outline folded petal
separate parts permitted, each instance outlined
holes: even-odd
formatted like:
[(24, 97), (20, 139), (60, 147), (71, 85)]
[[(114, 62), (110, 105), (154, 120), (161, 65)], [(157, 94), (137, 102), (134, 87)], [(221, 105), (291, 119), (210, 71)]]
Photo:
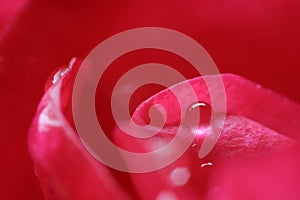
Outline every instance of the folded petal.
[[(239, 76), (231, 74), (221, 74), (226, 94), (226, 110), (227, 114), (234, 115), (243, 116), (262, 124), (267, 127), (287, 136), (297, 139), (300, 139), (300, 134), (298, 130), (300, 130), (300, 105), (288, 99), (265, 88), (258, 84), (254, 83)], [(171, 90), (166, 90), (150, 98), (141, 104), (133, 116), (133, 118), (136, 122), (144, 124), (149, 122), (148, 110), (152, 105), (157, 104), (163, 105), (169, 115), (168, 116), (167, 123), (173, 123), (181, 120), (180, 107), (173, 105), (178, 105), (176, 98), (177, 97), (171, 93), (174, 91), (185, 94), (187, 98), (185, 105), (191, 105), (197, 102), (189, 102), (189, 96), (191, 100), (192, 94), (193, 93), (197, 94), (198, 101), (206, 103), (210, 106), (211, 100), (210, 94), (205, 81), (212, 82), (216, 81), (219, 75), (214, 75), (205, 77), (205, 80), (201, 77), (192, 79), (172, 86)], [(217, 86), (209, 89), (219, 92), (223, 92), (222, 88), (216, 85)], [(190, 91), (185, 88), (191, 84), (193, 91)]]
[[(217, 186), (218, 176), (215, 181), (212, 177), (220, 171), (225, 171), (233, 160), (243, 163), (252, 161), (259, 162), (274, 156), (281, 152), (286, 152), (297, 145), (296, 141), (286, 136), (297, 137), (294, 129), (288, 129), (286, 122), (290, 124), (300, 118), (299, 105), (260, 86), (242, 78), (234, 75), (222, 75), (227, 97), (227, 104), (228, 112), (222, 132), (218, 141), (211, 152), (204, 158), (199, 158), (199, 151), (207, 132), (207, 127), (185, 127), (183, 130), (186, 135), (193, 133), (195, 138), (188, 150), (177, 160), (170, 165), (157, 171), (139, 174), (131, 174), (131, 178), (140, 195), (144, 199), (207, 199), (211, 198), (222, 199), (222, 194)], [(153, 96), (141, 104), (133, 115), (134, 121), (142, 125), (146, 125), (150, 122), (149, 115), (149, 110), (151, 106), (158, 104), (162, 105), (168, 114), (165, 126), (154, 137), (145, 139), (139, 139), (129, 136), (118, 128), (115, 129), (114, 136), (114, 140), (117, 145), (129, 151), (142, 153), (155, 151), (169, 143), (176, 135), (178, 131), (177, 122), (181, 118), (180, 110), (176, 97), (171, 93), (175, 91), (183, 93), (185, 98), (180, 102), (187, 105), (191, 105), (195, 102), (189, 102), (192, 97), (186, 90), (187, 84), (191, 84), (198, 96), (198, 101), (203, 102), (210, 103), (210, 97), (206, 86), (202, 76), (201, 77), (180, 83)], [(166, 154), (160, 156), (167, 158), (178, 149), (171, 149)], [(157, 162), (163, 158), (149, 157), (149, 162)], [(135, 163), (130, 160), (127, 160), (129, 168), (140, 163)], [(154, 127), (146, 127), (148, 132), (154, 132), (158, 129)], [(282, 127), (278, 123), (277, 118), (273, 119), (273, 115), (281, 117)], [(213, 81), (216, 76), (204, 77)], [(284, 104), (285, 107), (273, 107), (278, 104)], [(207, 112), (202, 112), (200, 107), (200, 114), (211, 115)], [(285, 133), (285, 135), (275, 131), (276, 129)], [(299, 123), (297, 121), (295, 128), (299, 128)], [(250, 96), (255, 96), (255, 99), (251, 99)], [(255, 177), (255, 173), (250, 176)], [(232, 187), (232, 191), (234, 194), (234, 188)], [(271, 101), (270, 105), (267, 101)]]
[(62, 80), (58, 80), (52, 87), (48, 89), (39, 106), (38, 111), (31, 127), (29, 141), (30, 152), (34, 162), (35, 170), (43, 189), (46, 199), (130, 199), (127, 195), (114, 179), (112, 175), (108, 169), (97, 161), (93, 159), (91, 155), (85, 150), (78, 137), (63, 114), (61, 109), (61, 105)]

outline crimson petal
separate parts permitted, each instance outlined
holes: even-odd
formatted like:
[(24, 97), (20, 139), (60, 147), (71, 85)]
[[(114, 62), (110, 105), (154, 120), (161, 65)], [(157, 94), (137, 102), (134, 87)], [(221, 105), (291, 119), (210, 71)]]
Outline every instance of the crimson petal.
[[(289, 122), (288, 119), (299, 119), (299, 106), (291, 101), (238, 76), (232, 75), (222, 75), (227, 95), (227, 106), (230, 113), (227, 117), (225, 123), (222, 133), (216, 145), (211, 153), (203, 159), (198, 158), (198, 152), (206, 134), (206, 130), (199, 130), (196, 134), (194, 142), (188, 150), (180, 158), (170, 165), (160, 170), (152, 172), (140, 174), (131, 174), (131, 177), (140, 195), (144, 199), (166, 198), (175, 199), (192, 199), (213, 198), (217, 199), (221, 198), (222, 193), (216, 190), (216, 185), (219, 179), (216, 182), (212, 177), (218, 171), (223, 171), (222, 165), (230, 163), (232, 159), (243, 161), (259, 161), (271, 157), (275, 154), (282, 151), (286, 151), (290, 148), (296, 146), (296, 142), (284, 135), (269, 128), (285, 131), (286, 135), (297, 137), (292, 129), (286, 129), (286, 123), (282, 127), (277, 125), (277, 119), (273, 120), (272, 115), (281, 116), (282, 122)], [(148, 113), (150, 107), (155, 104), (159, 104), (165, 107), (167, 112), (173, 112), (168, 117), (173, 119), (167, 119), (167, 125), (154, 138), (144, 139), (133, 138), (127, 135), (118, 128), (115, 129), (114, 138), (115, 142), (121, 147), (131, 151), (140, 152), (146, 152), (157, 150), (157, 143), (163, 146), (171, 140), (175, 135), (177, 131), (174, 122), (180, 118), (180, 109), (178, 109), (175, 97), (170, 94), (171, 90), (167, 89), (150, 98), (142, 103), (133, 115), (136, 122), (146, 125), (149, 122)], [(185, 92), (186, 84), (191, 84), (198, 95), (198, 100), (202, 102), (210, 102), (209, 95), (202, 77), (198, 77), (189, 81), (183, 82), (171, 87), (172, 91)], [(286, 106), (274, 109), (271, 105), (278, 104)], [(188, 94), (184, 100), (186, 104), (191, 104), (194, 102), (189, 102)], [(249, 103), (249, 98), (252, 94), (256, 99)], [(262, 116), (262, 111), (269, 111), (266, 115), (270, 117)], [(192, 128), (183, 130), (188, 134), (193, 130)], [(216, 76), (205, 77), (213, 80)], [(129, 168), (136, 163), (128, 163)], [(262, 123), (267, 124), (270, 128), (265, 127)], [(157, 160), (153, 159), (148, 162), (154, 162)], [(265, 103), (272, 100), (271, 104)], [(256, 121), (249, 119), (254, 117)], [(249, 106), (246, 108), (242, 107), (245, 105)], [(235, 188), (231, 188), (233, 193)], [(295, 123), (299, 127), (299, 123)]]
[(123, 190), (113, 178), (109, 170), (92, 158), (84, 148), (76, 134), (63, 114), (60, 105), (61, 102), (62, 78), (52, 87), (48, 89), (39, 106), (38, 111), (32, 125), (30, 132), (29, 143), (31, 155), (34, 161), (36, 174), (38, 176), (47, 199), (130, 199)]

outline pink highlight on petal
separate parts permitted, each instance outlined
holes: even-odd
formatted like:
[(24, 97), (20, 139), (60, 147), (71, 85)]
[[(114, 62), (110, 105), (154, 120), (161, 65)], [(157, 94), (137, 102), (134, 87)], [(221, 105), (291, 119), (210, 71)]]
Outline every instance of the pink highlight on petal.
[(96, 161), (85, 150), (73, 129), (68, 122), (63, 114), (60, 106), (61, 100), (62, 81), (58, 81), (54, 86), (50, 88), (44, 96), (39, 106), (38, 111), (31, 128), (29, 140), (30, 152), (35, 165), (35, 171), (38, 176), (46, 198), (49, 199), (109, 199), (130, 199), (123, 189), (113, 178), (112, 174), (107, 168)]

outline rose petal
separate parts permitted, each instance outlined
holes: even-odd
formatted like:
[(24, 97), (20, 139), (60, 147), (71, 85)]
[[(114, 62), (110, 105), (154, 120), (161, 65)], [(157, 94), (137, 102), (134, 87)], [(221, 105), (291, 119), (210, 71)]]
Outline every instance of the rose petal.
[[(6, 32), (0, 43), (0, 73), (1, 79), (0, 89), (4, 97), (1, 101), (1, 116), (3, 141), (13, 141), (4, 143), (1, 147), (4, 165), (1, 174), (5, 180), (1, 186), (5, 192), (5, 198), (42, 198), (32, 171), (32, 165), (26, 150), (27, 130), (34, 113), (36, 105), (42, 94), (44, 82), (47, 76), (53, 68), (75, 56), (83, 57), (98, 43), (111, 35), (130, 28), (144, 26), (159, 26), (172, 28), (183, 32), (195, 38), (209, 51), (222, 71), (229, 71), (246, 76), (257, 82), (263, 83), (276, 90), (299, 101), (298, 86), (297, 82), (299, 69), (299, 28), (298, 24), (299, 18), (299, 2), (277, 0), (272, 2), (259, 0), (246, 2), (234, 1), (222, 4), (213, 1), (209, 2), (193, 1), (188, 3), (180, 1), (159, 1), (143, 2), (127, 1), (120, 4), (120, 1), (111, 1), (107, 2), (97, 1), (44, 1), (32, 0), (24, 7), (23, 11)], [(5, 173), (13, 169), (13, 173)], [(136, 56), (133, 60), (140, 58)]]
[(60, 105), (61, 101), (60, 97), (62, 80), (59, 80), (56, 84), (47, 91), (42, 100), (30, 131), (29, 143), (31, 155), (34, 161), (36, 173), (42, 185), (46, 199), (130, 199), (127, 195), (114, 179), (108, 169), (92, 158), (84, 148), (76, 134), (62, 113)]
[[(0, 33), (1, 31), (2, 32), (5, 26), (10, 24), (10, 21), (15, 18), (17, 14), (27, 2), (27, 0), (13, 0), (15, 1), (2, 0), (0, 3)], [(0, 34), (1, 36), (1, 33)]]
[[(238, 115), (246, 117), (262, 124), (276, 131), (285, 135), (296, 139), (300, 139), (300, 134), (296, 131), (300, 129), (300, 106), (294, 102), (267, 89), (258, 84), (254, 83), (239, 76), (231, 74), (224, 74), (226, 75), (221, 75), (223, 80), (224, 86), (226, 93), (226, 101), (227, 113), (234, 115)], [(199, 101), (210, 104), (211, 101), (209, 92), (203, 78), (200, 77), (172, 86), (170, 90), (166, 90), (152, 97), (143, 103), (137, 108), (137, 112), (133, 114), (133, 119), (137, 122), (143, 124), (148, 123), (149, 121), (148, 111), (151, 106), (155, 104), (162, 104), (168, 113), (167, 123), (172, 123), (180, 121), (180, 106), (173, 106), (178, 104), (176, 97), (171, 93), (171, 89), (179, 93), (184, 93), (187, 97), (192, 96), (191, 91), (187, 91), (186, 88), (189, 83), (192, 86)], [(213, 82), (218, 78), (218, 74), (204, 78), (208, 81)], [(192, 102), (188, 99), (184, 101), (186, 105), (191, 105), (196, 102)], [(222, 92), (222, 89), (217, 87), (211, 88), (212, 90)]]
[(300, 182), (300, 174), (299, 169), (300, 165), (299, 154), (299, 149), (292, 149), (291, 151), (287, 151), (271, 156), (267, 159), (251, 162), (238, 163), (234, 159), (229, 162), (225, 163), (219, 168), (211, 179), (211, 185), (215, 185), (215, 193), (210, 194), (209, 198), (213, 200), (238, 200), (242, 199), (247, 200), (255, 199), (260, 200), (279, 200), (284, 199), (297, 200), (300, 196), (299, 186)]
[[(274, 93), (240, 77), (233, 75), (222, 75), (227, 95), (227, 104), (230, 114), (226, 118), (225, 124), (220, 137), (212, 152), (205, 159), (200, 159), (198, 155), (200, 147), (206, 134), (206, 129), (185, 128), (184, 131), (187, 135), (194, 131), (195, 136), (195, 140), (187, 152), (172, 164), (160, 170), (148, 173), (138, 174), (131, 173), (132, 179), (140, 195), (144, 199), (158, 199), (165, 196), (171, 199), (199, 199), (211, 197), (214, 194), (218, 200), (220, 194), (216, 191), (216, 185), (211, 185), (208, 181), (212, 179), (210, 174), (214, 174), (225, 164), (230, 163), (232, 159), (242, 162), (247, 161), (259, 161), (272, 156), (278, 152), (285, 151), (297, 145), (295, 141), (259, 123), (262, 122), (271, 126), (278, 121), (272, 121), (272, 118), (258, 117), (263, 114), (261, 110), (269, 112), (267, 116), (276, 114), (283, 117), (282, 122), (288, 122), (290, 115), (294, 117), (300, 117), (298, 112), (293, 112), (300, 110), (298, 105)], [(147, 124), (149, 121), (148, 112), (150, 107), (155, 104), (163, 105), (167, 111), (172, 113), (166, 116), (173, 119), (167, 119), (167, 124), (154, 138), (146, 139), (139, 139), (131, 137), (117, 128), (114, 134), (114, 140), (118, 146), (127, 150), (137, 152), (147, 152), (157, 150), (157, 145), (163, 146), (171, 140), (176, 134), (178, 130), (173, 122), (179, 120), (180, 114), (180, 110), (178, 106), (174, 95), (171, 95), (171, 90), (167, 89), (152, 97), (141, 104), (133, 115), (135, 120), (141, 124)], [(210, 102), (209, 95), (202, 77), (183, 82), (171, 87), (173, 91), (182, 92), (186, 98), (181, 103), (189, 105), (190, 97), (185, 89), (187, 84), (191, 84), (198, 95), (198, 100), (202, 102)], [(269, 104), (263, 103), (272, 100), (272, 105), (283, 102), (286, 106), (284, 109), (280, 107), (276, 109), (272, 109)], [(247, 108), (242, 107), (249, 99), (250, 95), (258, 97), (251, 102)], [(128, 167), (138, 164), (127, 160)], [(158, 162), (155, 158), (149, 157), (149, 162)], [(257, 118), (258, 123), (244, 116)], [(216, 76), (204, 77), (213, 80)], [(286, 133), (291, 135), (293, 130), (288, 130)], [(254, 107), (256, 108), (256, 112), (249, 112)], [(281, 130), (287, 130), (278, 126), (274, 126)], [(286, 107), (294, 111), (287, 112)], [(169, 152), (176, 152), (175, 148)], [(157, 130), (148, 129), (149, 132)], [(287, 127), (284, 123), (283, 127)]]
[[(224, 163), (231, 163), (230, 159), (239, 160), (254, 160), (257, 162), (271, 156), (276, 152), (285, 151), (295, 144), (294, 141), (267, 128), (253, 121), (243, 117), (233, 116), (229, 116), (226, 120), (225, 126), (219, 139), (218, 142), (211, 153), (202, 160), (197, 156), (205, 134), (197, 135), (195, 140), (189, 149), (177, 160), (170, 165), (157, 171), (139, 174), (132, 173), (131, 177), (140, 196), (144, 199), (158, 199), (164, 195), (169, 195), (176, 199), (205, 199), (209, 196), (216, 195), (215, 186), (208, 182), (213, 174), (221, 168)], [(176, 132), (172, 132), (172, 136), (168, 133), (161, 132), (159, 136), (145, 140), (134, 139), (116, 128), (115, 137), (115, 141), (118, 146), (130, 151), (137, 152), (147, 152), (156, 150), (166, 144), (173, 136)], [(148, 162), (158, 162), (150, 156)], [(129, 168), (137, 163), (127, 162)], [(193, 130), (186, 129), (187, 134)], [(169, 152), (176, 152), (175, 148)], [(170, 155), (161, 155), (165, 157)]]

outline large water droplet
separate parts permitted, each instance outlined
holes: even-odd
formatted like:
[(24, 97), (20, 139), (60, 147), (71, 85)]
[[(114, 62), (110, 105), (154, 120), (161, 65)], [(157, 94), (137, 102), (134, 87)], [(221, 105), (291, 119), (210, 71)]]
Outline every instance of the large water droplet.
[(178, 200), (177, 196), (171, 191), (161, 191), (156, 198), (156, 200)]
[(199, 107), (203, 107), (207, 106), (207, 104), (203, 102), (197, 102), (193, 104), (192, 104), (189, 109), (189, 111), (191, 111)]
[(202, 168), (207, 167), (212, 167), (213, 165), (213, 163), (212, 162), (209, 162), (201, 164), (201, 166)]
[(184, 125), (191, 128), (194, 127), (204, 127), (208, 125), (209, 125), (211, 117), (212, 110), (210, 105), (204, 102), (195, 102), (189, 107), (185, 114)]
[(180, 167), (176, 168), (172, 171), (170, 175), (170, 179), (174, 186), (181, 186), (185, 185), (188, 181), (190, 177), (190, 175), (191, 175), (189, 170), (185, 167)]

